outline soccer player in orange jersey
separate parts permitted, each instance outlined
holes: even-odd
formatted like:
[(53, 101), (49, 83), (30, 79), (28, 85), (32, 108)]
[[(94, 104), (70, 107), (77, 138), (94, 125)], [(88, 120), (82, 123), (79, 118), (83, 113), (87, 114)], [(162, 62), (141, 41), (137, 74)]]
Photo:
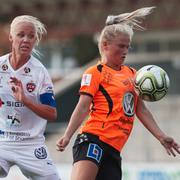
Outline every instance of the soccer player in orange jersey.
[(128, 66), (123, 65), (126, 58), (133, 34), (133, 29), (143, 29), (138, 20), (151, 13), (152, 7), (149, 8), (141, 8), (131, 13), (127, 13), (116, 16), (108, 16), (105, 28), (102, 30), (99, 41), (99, 49), (101, 56), (101, 62), (98, 64), (87, 69), (84, 73), (82, 77), (80, 92), (80, 99), (71, 117), (67, 128), (63, 136), (57, 141), (57, 150), (63, 151), (68, 144), (72, 136), (82, 123), (85, 117), (89, 114), (88, 119), (82, 127), (75, 141), (73, 148), (73, 160), (74, 158), (71, 180), (120, 180), (122, 175), (121, 170), (121, 158), (120, 153), (131, 132), (135, 114), (144, 125), (160, 142), (166, 149), (168, 154), (176, 157), (176, 153), (180, 153), (179, 146), (172, 138), (168, 136), (159, 128), (150, 112), (146, 107), (144, 103), (135, 93), (132, 81), (136, 71)]

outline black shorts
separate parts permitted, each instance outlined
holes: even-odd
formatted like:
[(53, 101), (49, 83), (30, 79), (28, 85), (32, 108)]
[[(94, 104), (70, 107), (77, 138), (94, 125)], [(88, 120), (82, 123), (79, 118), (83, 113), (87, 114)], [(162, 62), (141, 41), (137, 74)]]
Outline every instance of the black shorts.
[(78, 134), (73, 147), (73, 163), (74, 163), (81, 160), (89, 160), (93, 162), (98, 166), (99, 170), (97, 175), (96, 180), (121, 180), (122, 175), (121, 164), (121, 157), (119, 151), (118, 151), (111, 146), (99, 140), (98, 136), (88, 133), (84, 133), (82, 134)]

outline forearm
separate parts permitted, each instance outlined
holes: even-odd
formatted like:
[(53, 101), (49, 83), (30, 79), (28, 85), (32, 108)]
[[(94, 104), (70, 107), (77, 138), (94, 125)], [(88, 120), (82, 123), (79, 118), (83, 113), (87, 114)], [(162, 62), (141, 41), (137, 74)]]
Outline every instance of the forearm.
[(144, 110), (146, 111), (142, 111), (144, 112), (138, 117), (139, 119), (146, 128), (159, 140), (163, 137), (165, 136), (164, 132), (160, 129), (158, 125), (154, 119), (151, 113), (147, 110)]
[(54, 108), (50, 106), (43, 104), (35, 103), (29, 99), (27, 98), (25, 98), (23, 102), (23, 104), (36, 114), (41, 117), (49, 121), (52, 121), (56, 120), (57, 116), (56, 108)]
[(179, 154), (180, 154), (180, 149), (179, 151), (180, 146), (175, 142), (173, 138), (166, 135), (159, 127), (155, 121), (151, 113), (146, 107), (143, 101), (139, 99), (138, 101), (136, 114), (139, 119), (146, 128), (157, 138), (164, 147), (169, 155), (177, 156), (176, 155), (175, 151), (176, 152)]
[(84, 109), (82, 109), (77, 106), (74, 111), (71, 117), (67, 128), (65, 132), (65, 134), (70, 140), (71, 138), (75, 132), (80, 126), (87, 115), (88, 114), (88, 110)]
[(151, 113), (146, 107), (143, 101), (139, 99), (137, 109), (137, 113), (136, 113), (138, 118), (147, 129), (159, 140), (161, 140), (161, 138), (165, 137), (165, 134), (164, 133), (159, 127), (154, 119), (153, 115)]

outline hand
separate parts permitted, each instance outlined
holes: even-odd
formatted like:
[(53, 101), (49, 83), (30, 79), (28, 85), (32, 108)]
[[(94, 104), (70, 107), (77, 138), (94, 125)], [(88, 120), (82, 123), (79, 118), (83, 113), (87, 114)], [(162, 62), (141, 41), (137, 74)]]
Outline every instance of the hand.
[(162, 138), (161, 137), (160, 141), (163, 146), (164, 146), (168, 154), (169, 155), (173, 155), (175, 158), (176, 154), (176, 153), (180, 154), (180, 146), (175, 142), (173, 138), (166, 136)]
[(61, 137), (56, 143), (56, 150), (59, 151), (64, 151), (66, 146), (69, 144), (70, 141), (70, 137), (69, 139), (68, 137), (64, 135), (64, 136)]
[(13, 92), (13, 94), (17, 101), (22, 102), (22, 104), (25, 97), (23, 88), (22, 83), (22, 82), (15, 77), (10, 77), (10, 82), (11, 88)]

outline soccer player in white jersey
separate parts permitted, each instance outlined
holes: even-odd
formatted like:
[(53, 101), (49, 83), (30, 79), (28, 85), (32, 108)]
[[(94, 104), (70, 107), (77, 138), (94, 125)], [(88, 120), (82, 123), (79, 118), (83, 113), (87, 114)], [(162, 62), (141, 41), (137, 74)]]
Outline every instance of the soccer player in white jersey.
[(58, 180), (60, 179), (55, 166), (50, 157), (45, 143), (44, 132), (46, 127), (47, 121), (53, 121), (57, 118), (56, 105), (53, 92), (53, 85), (48, 73), (44, 66), (32, 54), (36, 45), (38, 44), (46, 30), (43, 24), (36, 18), (32, 16), (25, 15), (19, 16), (14, 19), (11, 24), (10, 29), (9, 39), (11, 43), (11, 52), (1, 57), (0, 58), (0, 178), (7, 176), (11, 166), (16, 165), (20, 168), (23, 174), (28, 178), (34, 180)]

